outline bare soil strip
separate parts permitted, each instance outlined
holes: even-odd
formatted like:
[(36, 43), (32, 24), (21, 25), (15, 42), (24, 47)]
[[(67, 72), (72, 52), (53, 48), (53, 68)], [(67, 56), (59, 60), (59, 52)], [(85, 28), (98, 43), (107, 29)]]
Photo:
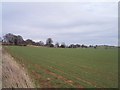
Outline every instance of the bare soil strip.
[(34, 88), (34, 85), (32, 81), (28, 75), (27, 70), (26, 70), (19, 64), (15, 61), (13, 57), (4, 50), (2, 50), (2, 88)]
[[(44, 70), (45, 73), (53, 76), (57, 78), (58, 79), (62, 80), (66, 83), (72, 86), (75, 85), (75, 84), (72, 80), (68, 80), (68, 79), (60, 75), (56, 74), (51, 71), (40, 66), (36, 64), (35, 67), (40, 70), (40, 69)], [(83, 86), (76, 84), (76, 85), (77, 88), (85, 88)]]

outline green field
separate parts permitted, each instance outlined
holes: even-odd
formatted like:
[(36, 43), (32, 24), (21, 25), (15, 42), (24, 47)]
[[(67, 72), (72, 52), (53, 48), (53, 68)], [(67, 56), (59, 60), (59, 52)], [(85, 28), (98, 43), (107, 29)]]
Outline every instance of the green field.
[(118, 86), (118, 53), (117, 48), (106, 49), (102, 48), (95, 49), (91, 48), (86, 48), (88, 49), (82, 48), (74, 48), (76, 49), (68, 48), (64, 48), (66, 49), (60, 48), (54, 48), (38, 47), (10, 46), (8, 46), (7, 49), (12, 56), (25, 67), (28, 69), (30, 76), (34, 79), (36, 87), (41, 87), (41, 88), (45, 87), (62, 88), (96, 88), (94, 87), (101, 88), (117, 88)]

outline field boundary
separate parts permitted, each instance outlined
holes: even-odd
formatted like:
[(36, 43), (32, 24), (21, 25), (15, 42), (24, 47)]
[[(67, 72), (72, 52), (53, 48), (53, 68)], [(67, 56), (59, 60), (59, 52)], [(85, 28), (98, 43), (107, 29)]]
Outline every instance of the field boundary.
[(29, 76), (29, 75), (26, 69), (23, 67), (18, 63), (16, 61), (3, 47), (2, 54), (2, 58), (3, 62), (2, 67), (2, 80), (3, 82), (2, 87), (5, 88), (34, 88), (34, 85), (30, 77)]

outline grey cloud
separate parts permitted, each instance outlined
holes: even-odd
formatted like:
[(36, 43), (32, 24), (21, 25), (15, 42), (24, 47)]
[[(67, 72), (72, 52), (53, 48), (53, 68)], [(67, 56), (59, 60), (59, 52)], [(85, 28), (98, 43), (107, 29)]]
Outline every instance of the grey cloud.
[[(80, 42), (85, 43), (92, 43), (96, 44), (100, 42), (104, 44), (104, 43), (114, 45), (117, 41), (117, 3), (95, 3), (97, 2), (87, 3), (44, 3), (40, 2), (42, 3), (3, 3), (3, 29), (3, 34), (10, 32), (16, 34), (21, 34), (25, 39), (27, 38), (31, 38), (34, 40), (44, 40), (49, 37), (53, 38), (56, 41), (60, 41), (60, 42), (64, 41), (67, 43), (73, 42), (74, 43)], [(68, 41), (68, 38), (72, 38), (70, 39)], [(94, 37), (94, 42), (93, 40)]]

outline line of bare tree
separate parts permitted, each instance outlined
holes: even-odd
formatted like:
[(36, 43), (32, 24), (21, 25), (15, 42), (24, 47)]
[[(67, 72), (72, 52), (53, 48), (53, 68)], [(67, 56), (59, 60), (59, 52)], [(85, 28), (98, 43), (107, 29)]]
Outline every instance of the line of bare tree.
[[(89, 46), (82, 44), (83, 45), (78, 44), (74, 44), (66, 45), (64, 42), (60, 44), (59, 44), (57, 41), (54, 45), (53, 42), (52, 38), (47, 38), (46, 43), (45, 43), (42, 41), (36, 42), (30, 39), (24, 40), (22, 36), (18, 35), (14, 35), (14, 34), (9, 33), (5, 35), (4, 34), (3, 38), (4, 39), (0, 38), (0, 42), (2, 42), (2, 45), (14, 45), (25, 46), (29, 45), (42, 46), (50, 47), (61, 48), (89, 48), (87, 47), (91, 48), (95, 48), (95, 49), (99, 46), (95, 45), (96, 46), (90, 45)], [(103, 46), (107, 47), (109, 46), (105, 45)]]

